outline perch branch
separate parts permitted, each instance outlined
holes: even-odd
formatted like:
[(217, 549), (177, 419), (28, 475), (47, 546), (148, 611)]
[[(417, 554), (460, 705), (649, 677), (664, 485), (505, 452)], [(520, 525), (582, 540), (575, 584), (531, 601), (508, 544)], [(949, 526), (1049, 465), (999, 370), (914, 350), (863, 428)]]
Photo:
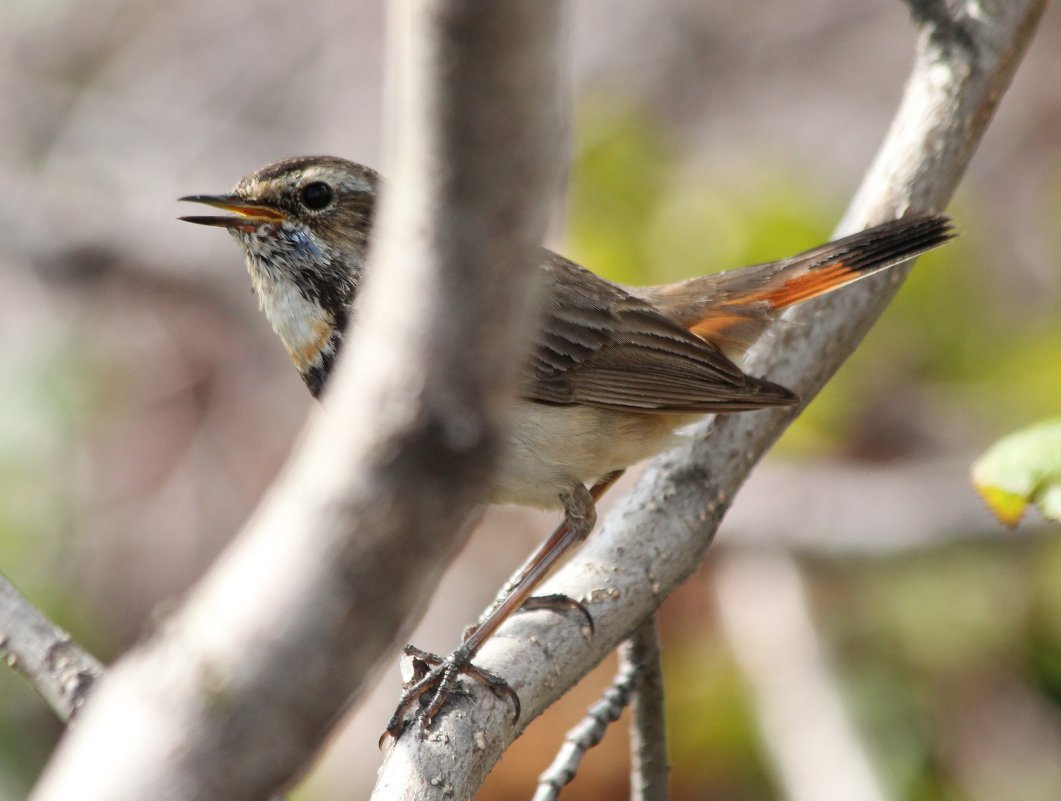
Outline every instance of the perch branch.
[[(524, 712), (517, 725), (480, 689), (437, 722), (438, 731), (429, 739), (404, 738), (387, 754), (373, 798), (470, 800), (495, 761), (520, 730), (594, 666), (658, 606), (699, 565), (723, 515), (751, 469), (796, 414), (795, 409), (722, 416), (702, 428), (696, 442), (658, 458), (587, 543), (540, 591), (582, 599), (595, 619), (596, 633), (586, 642), (575, 625), (558, 624), (554, 616), (532, 611), (508, 622), (477, 656), (477, 664), (504, 677), (519, 694)], [(920, 30), (914, 67), (891, 129), (837, 232), (843, 234), (903, 213), (946, 207), (1033, 34), (1046, 0), (1017, 0), (988, 4), (970, 1), (960, 4), (944, 27), (927, 20)], [(801, 324), (786, 326), (771, 348), (756, 347), (746, 366), (755, 375), (765, 375), (810, 399), (849, 355), (898, 289), (906, 270), (900, 269), (792, 310), (788, 317)]]

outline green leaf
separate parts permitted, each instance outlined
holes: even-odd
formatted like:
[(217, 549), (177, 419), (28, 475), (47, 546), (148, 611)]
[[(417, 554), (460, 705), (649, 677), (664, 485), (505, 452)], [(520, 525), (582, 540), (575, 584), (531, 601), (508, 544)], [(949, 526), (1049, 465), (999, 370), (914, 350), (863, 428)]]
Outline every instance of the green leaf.
[(992, 511), (1004, 525), (1016, 526), (1028, 504), (1035, 503), (1045, 519), (1061, 522), (1061, 419), (1051, 419), (1026, 428), (1005, 437), (994, 445), (975, 462), (972, 468), (972, 482)]

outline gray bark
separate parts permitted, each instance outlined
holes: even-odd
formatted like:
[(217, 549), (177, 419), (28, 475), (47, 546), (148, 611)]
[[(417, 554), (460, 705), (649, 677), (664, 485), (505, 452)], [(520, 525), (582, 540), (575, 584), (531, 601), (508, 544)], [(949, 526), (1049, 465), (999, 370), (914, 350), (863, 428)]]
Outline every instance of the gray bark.
[(66, 632), (55, 626), (30, 603), (4, 576), (0, 573), (0, 660), (22, 675), (47, 702), (64, 722), (69, 723), (85, 701), (94, 682), (103, 673), (103, 666), (92, 656), (75, 643)]

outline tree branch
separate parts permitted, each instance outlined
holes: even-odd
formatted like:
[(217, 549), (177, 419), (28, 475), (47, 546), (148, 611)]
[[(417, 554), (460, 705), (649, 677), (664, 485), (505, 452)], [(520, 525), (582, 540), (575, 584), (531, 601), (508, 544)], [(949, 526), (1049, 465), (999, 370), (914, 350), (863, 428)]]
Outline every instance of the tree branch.
[(262, 799), (295, 780), (380, 659), (391, 654), (412, 613), (425, 602), (462, 537), (466, 515), (479, 502), (503, 434), (502, 423), (533, 306), (532, 277), (546, 220), (546, 198), (555, 187), (559, 3), (510, 0), (485, 5), (467, 0), (407, 0), (392, 7), (393, 93), (398, 99), (391, 184), (385, 194), (355, 336), (332, 382), (332, 389), (278, 481), (235, 542), (156, 636), (124, 657), (100, 683), (77, 728), (68, 733), (33, 796), (36, 800)]
[(631, 729), (631, 801), (665, 801), (668, 797), (668, 783), (669, 767), (667, 756), (663, 682), (658, 631), (655, 614), (640, 625), (632, 637), (620, 647), (620, 665), (637, 671), (640, 678), (633, 700), (633, 719)]
[(859, 733), (848, 715), (844, 701), (817, 636), (798, 567), (787, 554), (729, 554), (719, 562), (714, 583), (720, 619), (749, 688), (756, 720), (785, 798), (794, 801), (885, 801), (889, 797), (875, 772)]
[[(576, 625), (538, 611), (511, 619), (477, 656), (477, 664), (504, 677), (520, 695), (524, 715), (514, 727), (502, 705), (494, 704), (480, 689), (437, 722), (438, 732), (429, 739), (403, 738), (386, 757), (374, 799), (470, 799), (492, 765), (522, 728), (602, 659), (699, 565), (724, 513), (752, 467), (797, 413), (794, 409), (721, 416), (703, 428), (697, 442), (658, 458), (588, 543), (540, 592), (560, 592), (584, 600), (594, 617), (597, 633), (585, 643)], [(901, 213), (946, 206), (1021, 58), (1045, 6), (1045, 0), (1017, 0), (989, 5), (971, 1), (961, 5), (947, 30), (930, 25), (922, 29), (913, 71), (891, 130), (837, 233), (843, 234)], [(848, 356), (897, 290), (905, 271), (897, 270), (792, 310), (788, 318), (801, 324), (785, 326), (770, 348), (756, 347), (746, 366), (752, 374), (765, 375), (810, 399)]]
[(65, 723), (70, 723), (84, 702), (95, 680), (101, 676), (104, 669), (101, 663), (71, 640), (69, 634), (55, 626), (30, 603), (9, 581), (4, 575), (0, 574), (0, 659), (23, 676)]
[(564, 787), (573, 780), (587, 752), (601, 741), (609, 725), (617, 721), (626, 707), (633, 705), (634, 717), (631, 733), (631, 797), (633, 801), (666, 801), (668, 768), (663, 708), (663, 689), (656, 617), (652, 615), (642, 623), (632, 637), (621, 645), (618, 671), (599, 701), (591, 706), (581, 721), (568, 732), (562, 745), (553, 761), (540, 777), (533, 801), (555, 801)]
[(878, 465), (853, 465), (845, 463), (815, 463), (787, 464), (775, 462), (756, 470), (742, 489), (722, 525), (723, 537), (716, 545), (790, 550), (809, 555), (843, 558), (886, 557), (973, 539), (1003, 540), (1007, 535), (973, 491), (968, 478), (970, 460), (935, 459)]
[[(538, 786), (532, 801), (556, 801), (563, 787), (573, 780), (587, 752), (601, 741), (609, 725), (617, 721), (626, 707), (633, 701), (644, 678), (644, 662), (632, 655), (633, 645), (625, 650), (615, 677), (600, 699), (591, 706), (581, 720), (568, 731), (562, 745), (552, 763), (540, 776)], [(654, 617), (642, 623), (638, 630), (639, 635), (647, 626), (654, 641), (655, 635)]]

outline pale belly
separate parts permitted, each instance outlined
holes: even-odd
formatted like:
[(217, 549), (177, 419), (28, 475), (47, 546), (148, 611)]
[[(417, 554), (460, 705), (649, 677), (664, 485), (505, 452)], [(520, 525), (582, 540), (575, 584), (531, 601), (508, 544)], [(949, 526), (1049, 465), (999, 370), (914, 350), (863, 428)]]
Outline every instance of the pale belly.
[(589, 484), (609, 473), (626, 467), (661, 452), (678, 443), (681, 438), (674, 431), (696, 420), (703, 415), (669, 415), (628, 413), (581, 406), (558, 407), (520, 401), (514, 410), (508, 447), (492, 483), (490, 500), (494, 503), (512, 503), (543, 508), (561, 508), (560, 495), (577, 483)]

